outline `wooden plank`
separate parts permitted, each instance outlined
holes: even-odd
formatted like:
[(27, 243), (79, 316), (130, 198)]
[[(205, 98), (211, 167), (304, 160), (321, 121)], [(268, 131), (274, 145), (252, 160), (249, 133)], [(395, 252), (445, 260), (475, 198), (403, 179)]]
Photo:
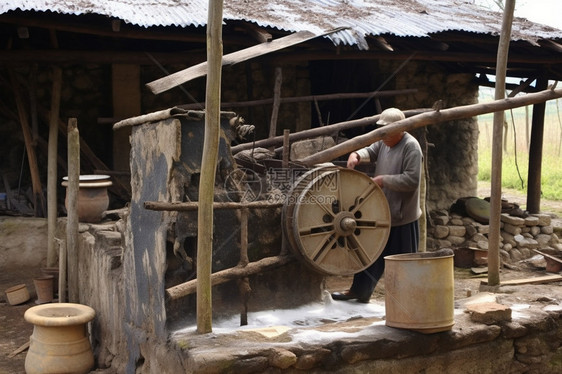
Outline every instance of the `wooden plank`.
[[(222, 66), (232, 65), (260, 56), (286, 48), (318, 37), (327, 35), (341, 30), (344, 28), (339, 28), (317, 35), (308, 31), (302, 31), (268, 42), (263, 43), (238, 51), (222, 56)], [(207, 75), (207, 61), (188, 68), (151, 82), (146, 85), (154, 94), (158, 94), (173, 88), (196, 78)]]
[(562, 259), (559, 258), (542, 252), (536, 249), (533, 249), (534, 251), (543, 256), (546, 258), (548, 258), (560, 263), (562, 263)]
[[(556, 282), (562, 281), (562, 276), (554, 274), (550, 275), (535, 277), (526, 278), (510, 280), (501, 281), (500, 286), (512, 285), (531, 284), (536, 284)], [(482, 284), (486, 285), (489, 283), (486, 281), (481, 281)]]
[(6, 357), (11, 358), (12, 358), (16, 356), (18, 354), (28, 349), (30, 345), (30, 341), (28, 339), (28, 341), (18, 348), (12, 352)]

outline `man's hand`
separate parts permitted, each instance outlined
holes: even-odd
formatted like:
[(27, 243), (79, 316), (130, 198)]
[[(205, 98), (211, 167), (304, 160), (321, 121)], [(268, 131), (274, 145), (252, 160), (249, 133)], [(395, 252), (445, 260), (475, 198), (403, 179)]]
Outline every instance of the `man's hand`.
[(352, 169), (360, 162), (360, 158), (356, 152), (352, 152), (349, 156), (347, 162), (347, 168)]
[(382, 188), (383, 186), (383, 175), (379, 175), (372, 178), (372, 179), (378, 186)]

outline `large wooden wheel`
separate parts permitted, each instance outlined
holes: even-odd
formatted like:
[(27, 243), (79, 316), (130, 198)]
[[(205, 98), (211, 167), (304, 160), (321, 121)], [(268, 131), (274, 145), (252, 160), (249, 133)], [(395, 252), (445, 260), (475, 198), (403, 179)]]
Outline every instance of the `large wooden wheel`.
[(387, 241), (390, 230), (391, 219), (387, 201), (380, 187), (366, 175), (354, 170), (332, 166), (323, 166), (309, 171), (296, 181), (289, 193), (283, 209), (284, 233), (295, 255), (315, 270), (326, 275), (351, 275), (366, 269), (379, 257)]

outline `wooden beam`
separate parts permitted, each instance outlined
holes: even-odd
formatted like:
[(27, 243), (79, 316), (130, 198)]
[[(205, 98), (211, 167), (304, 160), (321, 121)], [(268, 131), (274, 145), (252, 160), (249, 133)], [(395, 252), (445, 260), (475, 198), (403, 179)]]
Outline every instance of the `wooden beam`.
[[(323, 36), (342, 30), (339, 28), (318, 35), (308, 31), (301, 31), (266, 43), (262, 43), (251, 47), (222, 56), (222, 66), (226, 66), (233, 65), (260, 56), (270, 53)], [(207, 62), (202, 63), (177, 72), (147, 84), (147, 86), (154, 94), (158, 94), (196, 78), (207, 75)]]
[[(197, 211), (199, 207), (199, 202), (166, 202), (146, 201), (144, 204), (144, 208), (148, 210), (161, 211)], [(230, 209), (260, 209), (277, 208), (283, 206), (283, 203), (271, 203), (259, 200), (260, 201), (244, 202), (213, 202), (213, 210)]]
[(205, 35), (191, 32), (186, 33), (184, 28), (178, 28), (178, 32), (149, 30), (140, 27), (133, 29), (124, 29), (121, 24), (117, 34), (114, 28), (113, 20), (107, 22), (107, 29), (102, 26), (94, 27), (85, 26), (85, 23), (73, 22), (67, 19), (63, 22), (49, 19), (45, 17), (18, 17), (3, 15), (0, 18), (0, 22), (14, 25), (48, 29), (61, 31), (82, 34), (133, 39), (158, 40), (205, 43)]
[[(418, 89), (403, 89), (399, 90), (390, 90), (354, 93), (341, 93), (318, 95), (313, 95), (290, 97), (282, 97), (278, 99), (281, 104), (290, 103), (297, 103), (309, 101), (320, 101), (339, 100), (363, 98), (386, 97), (401, 95), (413, 94), (418, 92)], [(267, 98), (258, 100), (235, 102), (227, 102), (221, 103), (221, 107), (230, 108), (248, 107), (250, 106), (269, 105), (274, 103), (275, 98)], [(178, 105), (179, 108), (186, 109), (201, 109), (204, 105), (204, 103), (193, 103), (191, 104)]]
[(408, 131), (433, 124), (437, 124), (449, 121), (473, 117), (481, 114), (490, 113), (553, 100), (562, 96), (562, 89), (551, 89), (529, 94), (512, 98), (508, 98), (487, 103), (474, 104), (435, 111), (431, 111), (416, 115), (383, 127), (377, 129), (366, 134), (361, 135), (323, 151), (314, 154), (297, 161), (309, 166), (331, 161), (350, 152), (369, 145), (387, 135), (400, 131)]

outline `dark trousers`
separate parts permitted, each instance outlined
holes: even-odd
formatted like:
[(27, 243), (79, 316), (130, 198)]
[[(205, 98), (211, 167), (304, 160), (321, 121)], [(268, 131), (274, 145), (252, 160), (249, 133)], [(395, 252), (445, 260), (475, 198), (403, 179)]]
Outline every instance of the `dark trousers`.
[(419, 240), (419, 223), (417, 219), (414, 222), (400, 226), (391, 227), (388, 241), (382, 253), (374, 263), (366, 269), (354, 275), (353, 282), (350, 291), (362, 298), (369, 298), (374, 290), (377, 283), (383, 274), (385, 267), (385, 262), (384, 257), (386, 256), (404, 253), (413, 253), (417, 252)]

